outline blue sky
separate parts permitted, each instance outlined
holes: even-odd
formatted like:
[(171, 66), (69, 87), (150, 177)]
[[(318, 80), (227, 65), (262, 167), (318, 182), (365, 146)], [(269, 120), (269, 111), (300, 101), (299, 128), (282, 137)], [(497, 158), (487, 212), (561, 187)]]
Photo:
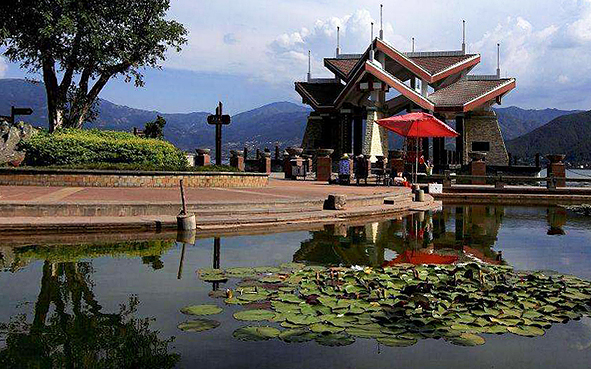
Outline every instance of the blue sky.
[[(370, 21), (379, 22), (379, 4), (384, 3), (385, 39), (401, 50), (409, 50), (411, 37), (416, 37), (416, 51), (460, 49), (461, 40), (461, 20), (466, 19), (468, 51), (482, 53), (482, 63), (474, 72), (493, 73), (496, 68), (496, 42), (502, 43), (502, 75), (517, 77), (518, 87), (504, 101), (504, 105), (515, 105), (526, 108), (591, 109), (591, 0), (446, 0), (385, 1), (325, 0), (172, 0), (169, 16), (182, 22), (190, 30), (189, 42), (180, 53), (170, 53), (161, 70), (146, 70), (146, 87), (138, 88), (121, 80), (112, 80), (100, 96), (116, 103), (138, 108), (168, 112), (212, 111), (220, 98), (230, 113), (236, 113), (276, 101), (301, 102), (293, 88), (293, 81), (305, 78), (307, 66), (307, 49), (312, 51), (314, 77), (329, 76), (322, 66), (322, 57), (334, 55), (336, 26), (340, 25), (342, 50), (349, 53), (361, 52), (370, 42)], [(0, 77), (22, 77), (26, 75), (17, 66), (0, 59)]]

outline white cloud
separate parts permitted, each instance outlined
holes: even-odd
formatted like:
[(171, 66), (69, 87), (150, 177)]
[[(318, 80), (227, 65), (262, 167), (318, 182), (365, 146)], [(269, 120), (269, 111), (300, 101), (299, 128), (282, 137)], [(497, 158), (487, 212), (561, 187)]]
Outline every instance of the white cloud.
[[(469, 51), (482, 53), (482, 61), (476, 72), (493, 73), (496, 69), (496, 43), (501, 42), (501, 74), (517, 77), (518, 87), (505, 101), (531, 107), (559, 106), (570, 107), (581, 103), (582, 96), (589, 96), (586, 101), (591, 105), (591, 52), (591, 0), (528, 0), (513, 2), (502, 0), (490, 0), (484, 9), (479, 3), (471, 3), (469, 7), (464, 0), (420, 0), (392, 5), (386, 2), (384, 10), (385, 39), (400, 50), (410, 50), (410, 37), (416, 37), (416, 51), (459, 49), (461, 41), (461, 19), (467, 19)], [(358, 53), (364, 51), (370, 40), (370, 22), (375, 22), (374, 36), (379, 32), (379, 4), (384, 1), (366, 0), (362, 2), (297, 0), (259, 0), (239, 1), (221, 0), (195, 5), (194, 0), (178, 0), (173, 3), (171, 16), (186, 25), (190, 32), (189, 43), (180, 54), (172, 53), (164, 66), (204, 73), (242, 76), (246, 79), (284, 85), (286, 90), (293, 90), (293, 80), (304, 80), (307, 69), (307, 52), (311, 50), (313, 76), (318, 77), (331, 76), (324, 67), (322, 59), (335, 54), (337, 25), (341, 30), (341, 49), (343, 53)], [(414, 16), (418, 5), (423, 10), (420, 16)]]

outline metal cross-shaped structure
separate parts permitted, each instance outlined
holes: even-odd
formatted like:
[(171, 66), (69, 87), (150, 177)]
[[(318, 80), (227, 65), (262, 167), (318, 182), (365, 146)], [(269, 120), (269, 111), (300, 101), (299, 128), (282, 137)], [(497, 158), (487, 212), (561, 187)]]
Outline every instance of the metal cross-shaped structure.
[(9, 116), (0, 116), (0, 118), (4, 118), (6, 120), (11, 124), (15, 124), (15, 116), (20, 115), (31, 115), (34, 111), (30, 108), (17, 108), (13, 106), (11, 108), (11, 115)]
[(216, 141), (216, 165), (221, 165), (222, 163), (221, 155), (222, 151), (222, 125), (228, 125), (231, 121), (231, 117), (228, 115), (223, 115), (223, 105), (220, 101), (215, 114), (216, 115), (209, 115), (207, 119), (208, 124), (215, 125), (216, 127), (216, 135), (215, 133)]

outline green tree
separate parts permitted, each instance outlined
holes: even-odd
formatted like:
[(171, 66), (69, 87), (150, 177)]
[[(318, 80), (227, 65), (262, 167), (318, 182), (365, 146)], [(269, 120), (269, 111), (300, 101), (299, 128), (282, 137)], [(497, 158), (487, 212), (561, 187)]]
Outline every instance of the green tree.
[(183, 25), (173, 20), (166, 20), (166, 13), (170, 5), (170, 0), (1, 0), (0, 5), (0, 45), (5, 47), (4, 56), (10, 61), (20, 63), (22, 68), (42, 75), (47, 96), (49, 128), (51, 132), (62, 127), (79, 127), (92, 116), (93, 107), (100, 92), (112, 77), (123, 76), (128, 83), (133, 80), (136, 86), (143, 86), (142, 67), (159, 67), (159, 63), (165, 58), (165, 53), (170, 47), (180, 52), (180, 48), (186, 41), (187, 32)]
[(164, 139), (163, 129), (166, 124), (166, 120), (162, 116), (158, 115), (155, 121), (149, 122), (145, 124), (144, 133), (145, 137), (149, 138), (160, 139)]

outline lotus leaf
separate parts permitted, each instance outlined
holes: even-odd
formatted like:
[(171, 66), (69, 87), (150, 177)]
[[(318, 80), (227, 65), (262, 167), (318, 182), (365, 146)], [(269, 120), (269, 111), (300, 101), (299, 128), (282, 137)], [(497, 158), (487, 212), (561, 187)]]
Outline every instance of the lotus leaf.
[(191, 305), (193, 306), (188, 306), (181, 309), (181, 313), (188, 315), (213, 315), (221, 313), (223, 310), (222, 308), (215, 305)]
[(292, 303), (299, 303), (303, 301), (299, 298), (299, 297), (292, 294), (284, 293), (276, 296), (275, 299), (283, 302)]
[(309, 329), (313, 332), (318, 333), (334, 333), (341, 332), (345, 329), (344, 328), (326, 324), (318, 323), (317, 323), (310, 325)]
[(225, 270), (226, 274), (230, 277), (234, 278), (238, 278), (251, 277), (256, 275), (256, 271), (252, 268), (236, 267), (234, 268), (230, 268)]
[(194, 320), (187, 321), (178, 325), (177, 328), (183, 331), (188, 332), (200, 332), (210, 330), (216, 328), (220, 325), (220, 322), (214, 320), (206, 319), (196, 319)]
[(293, 324), (304, 325), (310, 325), (319, 322), (319, 318), (305, 315), (287, 314), (285, 316), (287, 321)]
[(345, 330), (350, 335), (362, 338), (373, 338), (384, 337), (386, 336), (381, 330), (379, 326), (377, 328), (369, 326), (365, 326), (361, 327), (350, 327)]
[(233, 314), (233, 317), (238, 320), (245, 321), (261, 321), (270, 320), (274, 318), (276, 314), (272, 311), (259, 309), (251, 310), (240, 311)]
[(247, 326), (238, 329), (234, 331), (233, 336), (238, 339), (244, 341), (257, 341), (268, 340), (279, 336), (280, 332), (278, 329), (272, 327), (266, 326)]
[(474, 334), (468, 333), (463, 333), (458, 336), (446, 338), (448, 341), (456, 345), (469, 346), (475, 346), (482, 345), (485, 343), (485, 339), (480, 336)]
[(355, 339), (347, 334), (341, 333), (334, 333), (332, 334), (325, 334), (317, 336), (316, 341), (319, 344), (325, 346), (345, 346), (354, 343)]
[(279, 283), (283, 281), (283, 280), (284, 279), (277, 275), (269, 275), (261, 278), (260, 281), (264, 283)]
[(545, 334), (544, 330), (540, 328), (532, 326), (520, 326), (518, 327), (508, 327), (507, 329), (508, 331), (517, 335), (529, 337), (541, 336)]
[(378, 342), (387, 346), (394, 347), (406, 347), (411, 346), (417, 343), (417, 339), (404, 339), (392, 336), (389, 336), (385, 337), (378, 337), (377, 340)]
[(257, 273), (278, 273), (281, 271), (280, 268), (274, 267), (268, 267), (265, 266), (261, 267), (256, 267), (252, 269)]
[(306, 342), (314, 340), (318, 335), (305, 329), (289, 329), (281, 332), (278, 337), (282, 340), (288, 343), (299, 343)]

